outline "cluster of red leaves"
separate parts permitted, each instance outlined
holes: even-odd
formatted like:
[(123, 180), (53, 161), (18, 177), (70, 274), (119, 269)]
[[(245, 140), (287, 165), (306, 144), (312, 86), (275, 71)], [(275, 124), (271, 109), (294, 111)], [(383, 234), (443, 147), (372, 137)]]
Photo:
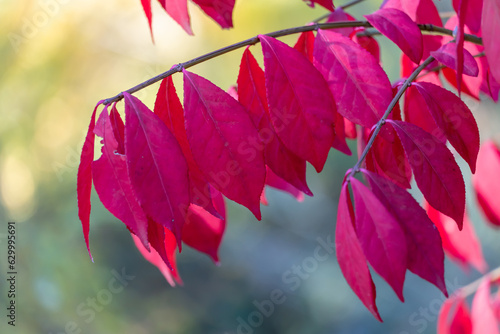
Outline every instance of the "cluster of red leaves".
[[(439, 71), (459, 91), (477, 98), (480, 91), (497, 101), (500, 88), (499, 43), (494, 41), (495, 28), (500, 20), (499, 0), (453, 1), (457, 14), (446, 23), (457, 27), (456, 41), (433, 35), (422, 35), (417, 24), (443, 25), (432, 0), (387, 0), (379, 10), (365, 17), (373, 26), (402, 50), (402, 78), (392, 85), (380, 64), (378, 44), (374, 38), (362, 34), (364, 27), (302, 33), (293, 48), (267, 35), (259, 35), (264, 62), (263, 70), (247, 47), (243, 54), (236, 88), (228, 93), (201, 76), (183, 70), (184, 96), (182, 105), (170, 77), (162, 81), (153, 112), (136, 98), (124, 92), (125, 124), (114, 105), (105, 107), (95, 123), (97, 106), (94, 111), (84, 147), (78, 175), (79, 214), (88, 248), (91, 180), (104, 206), (127, 226), (144, 256), (158, 267), (170, 282), (180, 281), (175, 265), (175, 251), (183, 242), (218, 261), (217, 252), (226, 224), (223, 196), (246, 207), (260, 220), (260, 204), (266, 200), (263, 194), (265, 184), (286, 191), (299, 199), (305, 194), (312, 196), (306, 180), (306, 161), (321, 173), (331, 148), (351, 155), (346, 139), (357, 138), (360, 150), (373, 140), (363, 168), (347, 171), (341, 190), (336, 229), (336, 246), (339, 265), (349, 285), (374, 316), (380, 320), (375, 300), (376, 292), (368, 264), (388, 283), (402, 301), (405, 275), (408, 270), (433, 284), (447, 295), (444, 279), (444, 252), (464, 265), (470, 264), (482, 271), (487, 268), (465, 212), (465, 183), (459, 167), (447, 143), (467, 162), (472, 173), (477, 172), (474, 183), (479, 202), (489, 220), (498, 226), (500, 221), (495, 187), (490, 183), (500, 168), (499, 152), (492, 143), (486, 145), (479, 157), (479, 132), (471, 111), (459, 97), (442, 86)], [(402, 111), (399, 104), (388, 110), (403, 81), (431, 54), (436, 60), (425, 69), (405, 93)], [(353, 17), (327, 1), (309, 1), (333, 10), (328, 22), (352, 21)], [(413, 177), (427, 203), (425, 211), (408, 192)], [(463, 41), (467, 31), (483, 37), (485, 48)], [(93, 162), (94, 134), (102, 138), (102, 156)], [(367, 185), (352, 177), (360, 171)], [(206, 5), (231, 1), (194, 1)], [(168, 10), (168, 5), (179, 1), (159, 1)], [(461, 306), (454, 314), (464, 314), (466, 309)], [(473, 58), (484, 50), (486, 57)], [(189, 21), (183, 20), (182, 27), (189, 27)], [(437, 61), (446, 67), (440, 71)]]
[[(442, 307), (438, 319), (437, 334), (452, 334), (456, 333), (467, 334), (478, 334), (483, 333), (496, 334), (500, 333), (499, 324), (500, 326), (500, 294), (498, 291), (493, 297), (491, 294), (491, 277), (487, 275), (482, 278), (472, 302), (472, 306), (470, 311), (465, 299), (464, 291), (460, 290), (445, 301)], [(494, 280), (493, 285), (499, 285)]]
[[(223, 28), (233, 28), (232, 15), (235, 3), (235, 0), (192, 0), (195, 4), (199, 6), (201, 10)], [(188, 0), (157, 0), (165, 10), (184, 30), (187, 34), (193, 35), (191, 27), (190, 18), (188, 10)], [(152, 24), (152, 13), (151, 0), (141, 0), (142, 6), (148, 21), (151, 32), (153, 35)]]

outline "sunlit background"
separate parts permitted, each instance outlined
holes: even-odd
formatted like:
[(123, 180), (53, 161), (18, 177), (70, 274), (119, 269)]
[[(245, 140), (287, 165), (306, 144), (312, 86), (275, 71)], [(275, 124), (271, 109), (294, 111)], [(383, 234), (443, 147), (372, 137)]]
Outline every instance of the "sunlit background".
[[(0, 332), (29, 334), (126, 333), (136, 334), (157, 333), (393, 333), (435, 333), (437, 312), (444, 298), (436, 288), (408, 273), (404, 292), (407, 301), (402, 305), (388, 286), (376, 275), (377, 301), (384, 324), (375, 321), (347, 285), (332, 253), (303, 277), (290, 282), (286, 279), (293, 267), (307, 262), (319, 245), (333, 239), (338, 196), (344, 171), (355, 163), (354, 159), (333, 151), (322, 174), (318, 176), (310, 167), (308, 177), (314, 196), (299, 204), (291, 196), (268, 190), (269, 207), (263, 207), (263, 220), (259, 223), (245, 208), (229, 203), (228, 227), (220, 252), (221, 266), (216, 268), (207, 256), (186, 248), (178, 258), (180, 272), (185, 283), (183, 287), (171, 288), (158, 270), (145, 261), (136, 249), (125, 226), (104, 209), (93, 192), (90, 241), (95, 263), (89, 260), (77, 215), (76, 176), (81, 148), (92, 110), (97, 101), (114, 95), (168, 69), (173, 65), (258, 34), (304, 24), (324, 14), (323, 8), (310, 9), (301, 0), (237, 0), (234, 16), (235, 29), (223, 31), (191, 3), (189, 8), (195, 37), (190, 37), (153, 1), (155, 45), (152, 40), (139, 0), (54, 0), (26, 1), (0, 0), (0, 279)], [(8, 221), (17, 221), (17, 262), (18, 270), (16, 327), (7, 326), (5, 305), (6, 239)], [(190, 69), (226, 89), (235, 83), (243, 49), (196, 66)], [(492, 268), (499, 265), (500, 235), (487, 227), (469, 197), (474, 223), (481, 238), (488, 263)], [(484, 139), (500, 131), (500, 108), (488, 102), (483, 105), (467, 99), (476, 116)], [(474, 270), (468, 275), (447, 261), (446, 269), (449, 291), (454, 290), (480, 276)], [(383, 61), (392, 80), (397, 79), (399, 50), (380, 37)], [(270, 299), (276, 289), (283, 292), (282, 303), (264, 311), (258, 311), (262, 301)], [(381, 2), (367, 1), (350, 11), (356, 16), (374, 11)], [(152, 108), (158, 84), (135, 94)], [(113, 286), (115, 277), (125, 272), (124, 285)], [(181, 94), (180, 76), (173, 77)], [(297, 36), (282, 39), (293, 44)], [(464, 174), (469, 185), (470, 174), (465, 167)], [(440, 2), (441, 9), (450, 10), (445, 2)], [(251, 48), (258, 55), (259, 46)]]

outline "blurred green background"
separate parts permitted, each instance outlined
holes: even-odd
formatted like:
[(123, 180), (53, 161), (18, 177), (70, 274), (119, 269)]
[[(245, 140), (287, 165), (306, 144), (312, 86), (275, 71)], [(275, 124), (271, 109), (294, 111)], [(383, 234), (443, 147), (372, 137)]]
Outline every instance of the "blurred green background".
[[(324, 171), (319, 176), (310, 168), (308, 178), (314, 196), (299, 204), (291, 196), (268, 190), (269, 207), (263, 207), (263, 221), (257, 222), (245, 208), (229, 203), (228, 228), (220, 250), (221, 266), (216, 268), (208, 257), (186, 248), (178, 258), (180, 273), (185, 283), (183, 287), (171, 288), (158, 270), (142, 258), (124, 226), (105, 210), (93, 192), (90, 241), (95, 264), (89, 260), (77, 215), (76, 176), (80, 151), (93, 107), (98, 100), (110, 97), (168, 69), (173, 65), (258, 34), (304, 24), (326, 13), (322, 8), (311, 9), (299, 0), (237, 0), (234, 16), (235, 29), (223, 31), (190, 2), (190, 11), (195, 37), (188, 37), (153, 0), (155, 45), (152, 41), (139, 0), (51, 0), (29, 1), (0, 0), (0, 279), (0, 333), (44, 334), (79, 333), (291, 333), (434, 333), (436, 325), (436, 315), (444, 298), (436, 288), (408, 273), (405, 288), (406, 303), (401, 304), (388, 286), (375, 275), (378, 295), (377, 302), (385, 324), (375, 321), (347, 285), (332, 254), (302, 278), (289, 274), (294, 266), (306, 263), (320, 243), (316, 239), (333, 240), (338, 195), (345, 170), (354, 164), (355, 160), (332, 151)], [(17, 327), (7, 326), (5, 305), (6, 239), (8, 221), (17, 221)], [(235, 83), (242, 49), (190, 69), (226, 89)], [(488, 227), (473, 207), (472, 214), (490, 267), (500, 266), (498, 234)], [(499, 132), (499, 106), (467, 100), (478, 118), (484, 140)], [(380, 37), (383, 61), (392, 81), (398, 78), (399, 50)], [(475, 271), (467, 275), (448, 261), (446, 275), (450, 292), (479, 276)], [(283, 291), (282, 303), (260, 318), (256, 304), (269, 299), (275, 289)], [(357, 17), (375, 10), (381, 2), (367, 1), (349, 11)], [(152, 108), (158, 84), (135, 94)], [(122, 270), (130, 277), (121, 289), (109, 285)], [(181, 95), (180, 76), (173, 76)], [(294, 36), (282, 39), (290, 44), (296, 40)], [(450, 5), (441, 1), (440, 5), (446, 11)], [(464, 174), (468, 181), (470, 176), (466, 167)], [(294, 276), (294, 284), (286, 279)], [(259, 53), (258, 45), (251, 50)]]

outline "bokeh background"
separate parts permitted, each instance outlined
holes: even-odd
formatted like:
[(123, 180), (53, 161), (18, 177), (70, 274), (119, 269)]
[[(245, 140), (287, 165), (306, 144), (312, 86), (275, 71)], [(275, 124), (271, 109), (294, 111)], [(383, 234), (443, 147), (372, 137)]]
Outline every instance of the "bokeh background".
[[(139, 0), (25, 0), (0, 0), (0, 310), (0, 333), (44, 334), (109, 333), (151, 334), (231, 333), (435, 333), (437, 312), (444, 298), (436, 288), (408, 273), (404, 291), (407, 302), (402, 304), (384, 282), (374, 275), (378, 294), (377, 302), (385, 324), (375, 321), (347, 285), (332, 253), (305, 277), (289, 282), (291, 269), (308, 261), (321, 241), (334, 240), (336, 209), (342, 177), (355, 160), (332, 151), (324, 171), (319, 175), (309, 168), (308, 180), (315, 196), (298, 203), (290, 196), (272, 190), (268, 191), (269, 206), (263, 208), (263, 220), (259, 223), (245, 208), (229, 203), (228, 228), (220, 250), (221, 266), (217, 268), (209, 258), (186, 247), (177, 260), (184, 287), (171, 288), (158, 270), (141, 257), (125, 227), (104, 209), (94, 192), (90, 239), (95, 264), (89, 260), (77, 215), (76, 176), (80, 151), (93, 107), (98, 100), (112, 96), (168, 69), (173, 65), (258, 34), (304, 24), (324, 14), (322, 8), (311, 9), (299, 0), (237, 0), (234, 16), (235, 29), (223, 31), (190, 2), (190, 11), (195, 37), (188, 37), (153, 0), (155, 45), (152, 41)], [(8, 221), (17, 221), (17, 262), (18, 270), (16, 327), (7, 326), (5, 314), (6, 235)], [(226, 89), (235, 83), (242, 49), (190, 69)], [(477, 211), (473, 197), (469, 195), (469, 206), (490, 269), (500, 265), (500, 234), (490, 229)], [(480, 103), (467, 99), (477, 118), (484, 140), (500, 132), (500, 108), (490, 102)], [(380, 37), (383, 62), (392, 81), (398, 78), (400, 51)], [(467, 274), (447, 260), (446, 276), (450, 292), (480, 276), (473, 269)], [(269, 299), (274, 289), (282, 290), (284, 302), (275, 306), (257, 327), (240, 325), (258, 322), (256, 304)], [(349, 11), (356, 16), (372, 12), (380, 5), (380, 1), (366, 1)], [(110, 293), (109, 283), (123, 270), (129, 277), (123, 289)], [(158, 84), (136, 94), (152, 108)], [(448, 2), (437, 3), (443, 11), (451, 11)], [(173, 76), (181, 95), (180, 76)], [(470, 186), (470, 174), (465, 167), (464, 174)], [(282, 39), (292, 44), (297, 36)], [(258, 55), (259, 46), (251, 48)]]

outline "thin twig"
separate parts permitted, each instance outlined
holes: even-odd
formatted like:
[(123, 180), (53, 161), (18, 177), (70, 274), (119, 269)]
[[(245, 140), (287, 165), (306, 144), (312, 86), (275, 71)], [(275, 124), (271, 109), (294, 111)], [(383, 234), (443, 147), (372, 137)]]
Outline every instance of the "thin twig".
[[(245, 40), (225, 47), (180, 64), (174, 66), (169, 70), (145, 81), (125, 91), (130, 94), (134, 93), (147, 87), (177, 72), (182, 72), (182, 70), (227, 53), (249, 45), (253, 45), (259, 43), (259, 38), (256, 36)], [(281, 30), (269, 33), (264, 35), (276, 38), (303, 32), (321, 29), (334, 29), (352, 27), (372, 27), (370, 23), (366, 21), (346, 21), (344, 22), (318, 23)], [(452, 36), (453, 31), (443, 28), (434, 26), (429, 24), (419, 25), (419, 28), (424, 31), (431, 31)], [(481, 38), (473, 35), (465, 34), (465, 40), (469, 41), (476, 44), (482, 44)], [(105, 100), (102, 104), (107, 105), (113, 102), (123, 99), (123, 92)]]
[(420, 66), (416, 68), (410, 76), (404, 83), (400, 88), (395, 96), (392, 100), (382, 117), (377, 123), (372, 135), (371, 136), (355, 166), (352, 168), (351, 172), (347, 178), (353, 177), (359, 171), (360, 167), (367, 155), (374, 142), (375, 139), (393, 109), (406, 90), (416, 78), (421, 71), (431, 63), (433, 62), (435, 57), (429, 56)]
[[(437, 72), (442, 69), (447, 67), (447, 66), (440, 64), (442, 65), (438, 65), (428, 70), (424, 73), (418, 76), (417, 79), (423, 78), (433, 72)], [(472, 56), (475, 58), (477, 58), (485, 56), (485, 52), (481, 52)]]
[(485, 276), (489, 276), (490, 281), (495, 281), (499, 279), (500, 277), (500, 267), (498, 267), (493, 270), (488, 273), (489, 274), (484, 275), (478, 279), (461, 288), (452, 293), (455, 295), (459, 295), (465, 297), (467, 297), (473, 294), (478, 288), (483, 280), (484, 280)]

